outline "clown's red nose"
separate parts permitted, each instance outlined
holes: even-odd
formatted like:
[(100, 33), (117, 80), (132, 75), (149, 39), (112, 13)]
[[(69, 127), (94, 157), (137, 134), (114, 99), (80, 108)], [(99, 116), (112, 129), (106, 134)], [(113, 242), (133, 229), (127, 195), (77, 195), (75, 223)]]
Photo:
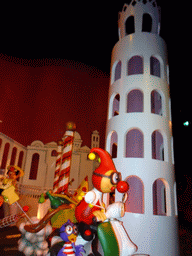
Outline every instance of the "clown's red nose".
[(129, 187), (128, 183), (125, 181), (121, 181), (117, 184), (117, 188), (118, 192), (123, 193), (127, 192)]

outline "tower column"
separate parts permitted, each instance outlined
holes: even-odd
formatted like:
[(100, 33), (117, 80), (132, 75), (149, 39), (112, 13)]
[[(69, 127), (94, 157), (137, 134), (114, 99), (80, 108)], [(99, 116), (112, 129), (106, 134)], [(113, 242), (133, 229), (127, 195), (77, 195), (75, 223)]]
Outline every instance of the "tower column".
[[(129, 185), (128, 198), (125, 204), (125, 215), (123, 218), (123, 222), (131, 239), (138, 247), (138, 253), (143, 254), (163, 256), (179, 256), (178, 227), (178, 218), (176, 208), (175, 176), (173, 163), (172, 132), (169, 87), (167, 73), (168, 64), (166, 43), (159, 35), (160, 22), (159, 9), (155, 0), (147, 1), (132, 0), (129, 5), (125, 4), (122, 11), (119, 14), (119, 22), (120, 39), (113, 48), (111, 63), (111, 79), (109, 93), (108, 117), (106, 131), (106, 150), (110, 152), (114, 141), (117, 143), (117, 153), (113, 160), (118, 171), (122, 173), (122, 178), (126, 180)], [(121, 200), (121, 196), (117, 191), (115, 201)], [(130, 35), (126, 33), (132, 31)]]

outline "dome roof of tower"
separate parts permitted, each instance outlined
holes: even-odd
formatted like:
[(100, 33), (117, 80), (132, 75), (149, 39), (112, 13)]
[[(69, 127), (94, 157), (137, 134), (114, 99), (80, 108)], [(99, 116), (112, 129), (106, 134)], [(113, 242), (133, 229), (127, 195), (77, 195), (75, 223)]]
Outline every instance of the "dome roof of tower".
[(80, 134), (76, 131), (75, 130), (74, 139), (77, 140), (81, 140), (81, 138)]

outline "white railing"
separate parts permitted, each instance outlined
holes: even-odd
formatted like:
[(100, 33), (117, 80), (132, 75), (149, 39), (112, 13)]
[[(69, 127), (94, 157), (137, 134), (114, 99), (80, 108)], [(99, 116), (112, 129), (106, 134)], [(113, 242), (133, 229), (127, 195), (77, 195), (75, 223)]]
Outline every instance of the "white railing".
[(23, 195), (34, 198), (39, 198), (42, 193), (44, 193), (50, 189), (51, 188), (42, 187), (42, 188), (34, 186), (27, 185), (23, 185), (18, 183), (17, 190), (20, 195)]

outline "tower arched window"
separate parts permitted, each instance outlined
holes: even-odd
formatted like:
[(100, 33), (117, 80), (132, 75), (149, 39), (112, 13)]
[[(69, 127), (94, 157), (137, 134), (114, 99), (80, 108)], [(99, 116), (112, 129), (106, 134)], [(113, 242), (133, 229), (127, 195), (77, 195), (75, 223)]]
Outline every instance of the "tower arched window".
[(143, 58), (140, 56), (133, 56), (128, 62), (128, 75), (132, 75), (143, 74)]
[(143, 14), (143, 19), (142, 28), (142, 32), (151, 32), (152, 30), (152, 20), (151, 16), (147, 13)]
[(114, 75), (114, 82), (120, 79), (121, 77), (121, 69), (122, 65), (120, 60), (116, 65)]
[(17, 152), (17, 148), (15, 146), (12, 151), (11, 159), (10, 164), (10, 165), (14, 165), (15, 163), (16, 156)]
[(113, 110), (112, 115), (113, 117), (119, 115), (119, 111), (120, 99), (120, 95), (118, 94), (117, 93), (113, 101), (113, 108), (112, 112)]
[(39, 163), (39, 155), (40, 154), (37, 153), (33, 154), (32, 159), (30, 172), (29, 177), (30, 180), (35, 180), (37, 179), (37, 175)]
[(156, 90), (153, 90), (151, 93), (151, 113), (161, 115), (162, 117), (163, 113), (163, 109), (162, 100), (161, 94)]
[(126, 157), (144, 158), (144, 144), (143, 133), (139, 130), (137, 129), (133, 129), (129, 131), (126, 136)]
[(160, 64), (160, 62), (156, 57), (152, 56), (150, 58), (150, 74), (158, 77), (161, 77)]
[(132, 34), (135, 33), (135, 25), (134, 16), (129, 16), (126, 21), (125, 24), (125, 29), (126, 35)]
[(125, 203), (125, 211), (128, 212), (144, 214), (144, 187), (143, 183), (139, 177), (135, 176), (131, 176), (126, 179), (126, 180), (129, 186), (128, 195), (128, 197)]
[(157, 179), (153, 184), (153, 214), (156, 215), (160, 215), (164, 216), (168, 215), (168, 207), (170, 208), (170, 206), (168, 206), (169, 199), (168, 197), (167, 199), (167, 189), (168, 189), (164, 180), (162, 179)]
[(4, 149), (2, 161), (1, 165), (1, 169), (5, 169), (6, 167), (8, 155), (9, 151), (10, 145), (9, 143), (6, 143)]
[(164, 144), (163, 137), (161, 133), (159, 131), (155, 130), (152, 134), (152, 159), (160, 160), (164, 161)]
[(140, 90), (136, 89), (131, 91), (130, 91), (127, 97), (127, 113), (138, 112), (143, 112), (143, 94)]
[(111, 136), (110, 147), (110, 153), (112, 157), (113, 158), (117, 158), (118, 143), (118, 137), (116, 132), (114, 131), (113, 131)]
[(22, 150), (19, 154), (18, 165), (18, 167), (22, 168), (23, 159), (24, 155), (24, 153)]

